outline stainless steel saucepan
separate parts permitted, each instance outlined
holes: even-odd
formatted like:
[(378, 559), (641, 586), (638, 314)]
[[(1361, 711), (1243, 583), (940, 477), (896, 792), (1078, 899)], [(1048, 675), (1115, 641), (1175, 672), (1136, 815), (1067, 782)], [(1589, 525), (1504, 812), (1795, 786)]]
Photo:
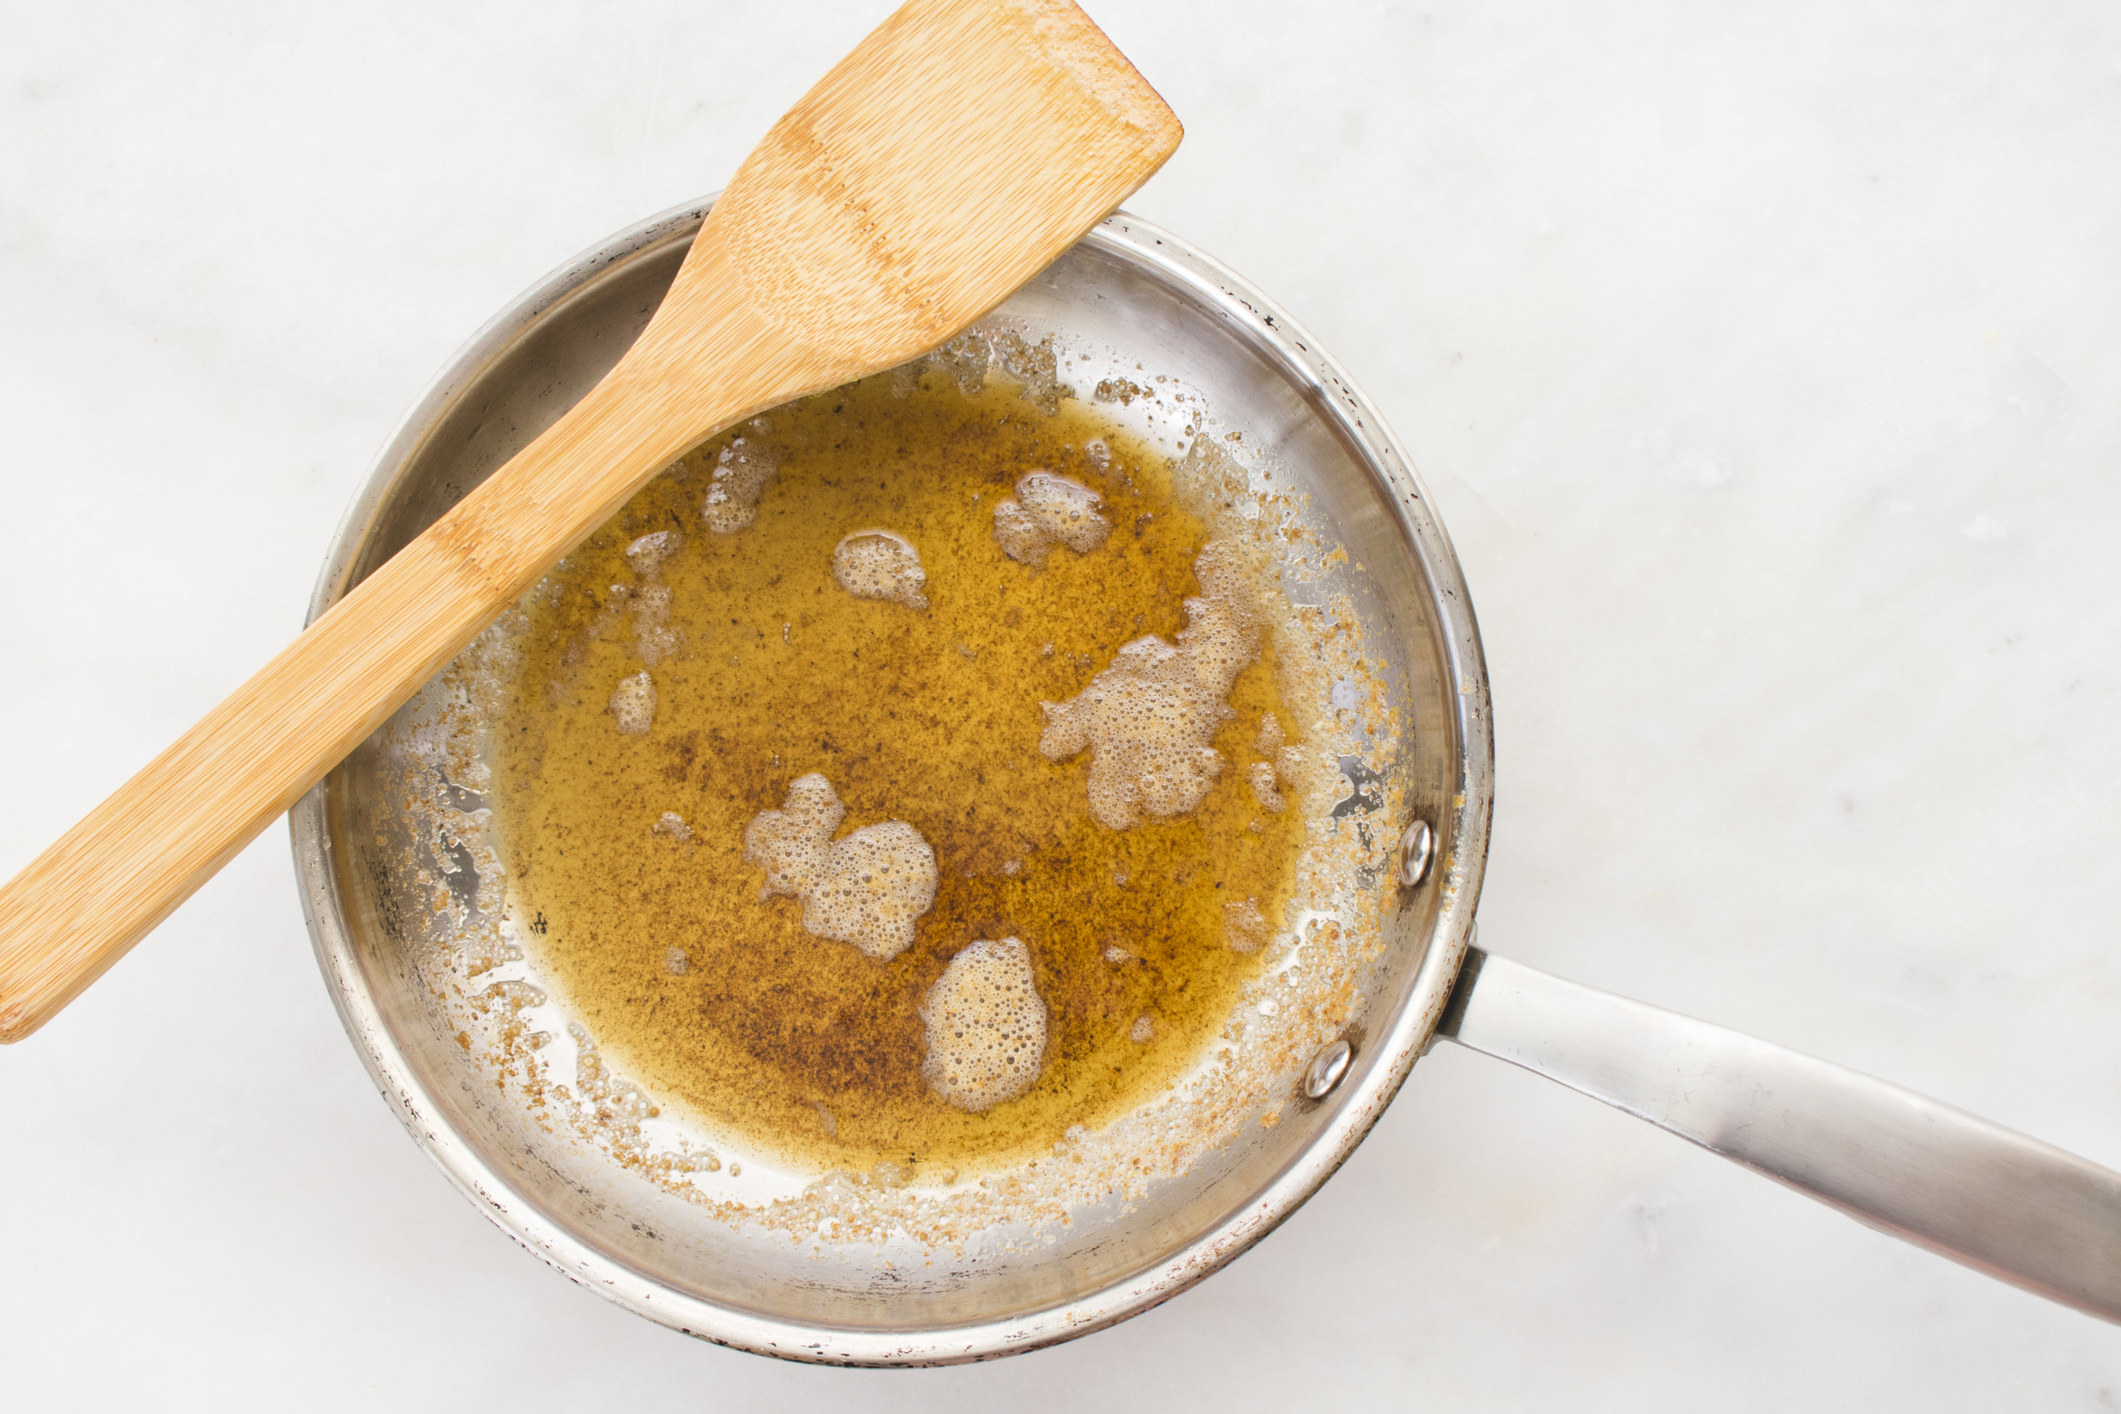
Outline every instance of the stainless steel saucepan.
[[(1907, 1091), (1736, 1033), (1562, 980), (1471, 946), (1493, 805), (1489, 696), (1478, 629), (1454, 552), (1429, 498), (1379, 417), (1334, 361), (1272, 301), (1170, 234), (1120, 214), (1006, 304), (1001, 314), (1021, 327), (1167, 375), (1199, 396), (1211, 421), (1303, 492), (1304, 516), (1349, 562), (1300, 592), (1346, 597), (1410, 724), (1388, 773), (1397, 790), (1350, 793), (1363, 830), (1400, 842), (1398, 875), (1366, 881), (1392, 895), (1386, 952), (1366, 980), (1352, 1025), (1320, 1042), (1279, 1124), (1253, 1130), (1137, 1200), (1084, 1211), (1057, 1233), (950, 1254), (812, 1247), (715, 1217), (624, 1165), (543, 1127), (478, 1068), (439, 1009), (429, 960), (455, 916), (411, 882), (402, 731), (378, 733), (292, 812), (294, 853), (317, 953), (342, 1019), (376, 1082), (441, 1169), (501, 1227), (571, 1278), (648, 1317), (710, 1340), (782, 1357), (851, 1364), (928, 1364), (981, 1359), (1075, 1337), (1150, 1308), (1214, 1271), (1275, 1228), (1349, 1156), (1427, 1048), (1444, 1038), (1550, 1076), (1939, 1253), (2108, 1319), (2121, 1319), (2121, 1175)], [(705, 202), (631, 229), (558, 271), (480, 333), (421, 401), (387, 449), (333, 544), (311, 610), (320, 613), (567, 408), (615, 361), (647, 319), (705, 213)], [(490, 806), (459, 783), (441, 781), (467, 830), (492, 826)], [(453, 689), (440, 679), (400, 714), (405, 727)], [(470, 901), (479, 883), (461, 860), (448, 887)]]

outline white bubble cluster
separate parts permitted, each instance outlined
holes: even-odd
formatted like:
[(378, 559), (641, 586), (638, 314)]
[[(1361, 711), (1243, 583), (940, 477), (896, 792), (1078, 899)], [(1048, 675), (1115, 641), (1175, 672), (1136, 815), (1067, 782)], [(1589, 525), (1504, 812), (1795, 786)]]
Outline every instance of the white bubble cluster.
[(1187, 494), (1215, 499), (1243, 496), (1249, 487), (1249, 472), (1206, 436), (1197, 436), (1193, 440), (1184, 459), (1172, 468), (1174, 485)]
[(681, 842), (691, 842), (694, 838), (694, 832), (680, 814), (674, 811), (664, 811), (652, 829), (652, 833), (671, 836)]
[(1184, 600), (1187, 623), (1174, 644), (1152, 634), (1128, 643), (1082, 693), (1064, 703), (1041, 703), (1046, 722), (1038, 747), (1049, 760), (1061, 761), (1089, 749), (1088, 792), (1092, 817), (1110, 829), (1125, 829), (1146, 817), (1167, 818), (1190, 812), (1205, 796), (1225, 764), (1210, 742), (1220, 724), (1234, 714), (1225, 701), (1236, 676), (1258, 656), (1259, 626), (1235, 546), (1211, 541), (1196, 559), (1195, 570), (1204, 593)]
[(1264, 713), (1254, 749), (1268, 759), (1254, 762), (1248, 769), (1248, 777), (1256, 798), (1265, 810), (1276, 813), (1285, 809), (1287, 802), (1284, 792), (1300, 781), (1304, 763), (1300, 749), (1286, 744), (1285, 733), (1274, 713)]
[(665, 659), (681, 656), (685, 645), (683, 632), (671, 623), (672, 590), (660, 577), (661, 566), (684, 546), (684, 536), (676, 531), (659, 531), (639, 537), (628, 545), (624, 556), (643, 582), (631, 588), (613, 585), (613, 600), (626, 602), (630, 613), (636, 652), (646, 666), (652, 668)]
[(1046, 471), (1033, 471), (1018, 480), (1013, 498), (1004, 498), (994, 509), (995, 535), (1007, 556), (1036, 567), (1044, 564), (1055, 541), (1079, 553), (1088, 553), (1106, 542), (1112, 525), (1100, 512), (1100, 493), (1071, 479)]
[(711, 532), (728, 535), (746, 528), (756, 519), (757, 506), (765, 485), (775, 472), (777, 463), (772, 451), (740, 437), (731, 440), (719, 454), (702, 508), (702, 514)]
[(643, 535), (630, 543), (624, 553), (629, 564), (637, 574), (645, 576), (656, 573), (663, 563), (683, 547), (684, 537), (679, 532), (666, 530)]
[(653, 722), (657, 706), (657, 694), (649, 673), (643, 670), (622, 679), (612, 693), (607, 707), (616, 720), (617, 728), (622, 734), (641, 735), (648, 732)]
[(1270, 712), (1263, 714), (1259, 732), (1255, 740), (1255, 750), (1262, 755), (1270, 757), (1281, 750), (1286, 740), (1285, 734), (1276, 714)]
[(833, 554), (834, 577), (844, 590), (855, 597), (898, 603), (917, 610), (926, 610), (929, 602), (922, 592), (927, 578), (915, 547), (903, 537), (887, 530), (871, 529), (852, 533), (840, 540)]
[(1057, 413), (1061, 399), (1076, 397), (1075, 390), (1060, 378), (1058, 355), (1050, 335), (1033, 343), (1014, 330), (1004, 328), (994, 331), (990, 337), (994, 360), (1004, 374), (1019, 382), (1019, 395), (1049, 417)]
[(1225, 937), (1228, 947), (1240, 953), (1256, 952), (1267, 940), (1272, 929), (1256, 899), (1249, 897), (1241, 901), (1226, 903), (1224, 907)]
[(925, 361), (927, 365), (955, 382), (961, 393), (969, 397), (978, 395), (985, 383), (986, 375), (992, 360), (991, 350), (985, 338), (975, 330), (967, 330), (933, 352)]
[(956, 954), (926, 996), (919, 1012), (926, 1029), (926, 1054), (922, 1075), (938, 1096), (953, 1106), (978, 1114), (1022, 1095), (1036, 1082), (1043, 1064), (1047, 1040), (1047, 1010), (1037, 992), (1028, 948), (1019, 938), (1007, 937), (997, 941), (975, 941)]
[(683, 631), (671, 623), (671, 589), (666, 583), (651, 583), (639, 587), (630, 599), (635, 651), (646, 666), (653, 667), (666, 659), (678, 657), (684, 652), (685, 642)]
[(847, 813), (825, 776), (812, 772), (794, 781), (782, 809), (762, 811), (746, 826), (744, 859), (766, 871), (761, 898), (784, 894), (802, 900), (802, 926), (814, 936), (849, 943), (871, 958), (888, 961), (912, 944), (916, 920), (932, 906), (939, 880), (933, 850), (912, 825), (896, 820), (860, 827), (838, 842), (830, 838)]
[(1249, 782), (1256, 798), (1262, 807), (1271, 813), (1278, 813), (1285, 809), (1286, 801), (1278, 787), (1276, 770), (1271, 762), (1262, 761), (1253, 763), (1248, 769)]

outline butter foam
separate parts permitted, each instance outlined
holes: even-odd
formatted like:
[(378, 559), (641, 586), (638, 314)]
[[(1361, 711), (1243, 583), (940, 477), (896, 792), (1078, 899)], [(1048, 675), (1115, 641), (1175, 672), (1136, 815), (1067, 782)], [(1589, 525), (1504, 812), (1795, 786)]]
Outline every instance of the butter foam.
[(652, 725), (657, 707), (657, 694), (649, 673), (642, 671), (622, 679), (614, 690), (608, 704), (609, 710), (616, 720), (617, 728), (622, 734), (639, 735), (647, 733)]
[(763, 867), (766, 878), (759, 897), (794, 896), (802, 901), (802, 926), (814, 936), (851, 944), (867, 956), (884, 962), (904, 951), (914, 940), (916, 920), (933, 905), (938, 879), (934, 851), (912, 825), (896, 820), (860, 827), (839, 841), (830, 838), (847, 813), (825, 776), (811, 772), (792, 783), (783, 808), (761, 812), (745, 827), (745, 861)]
[(1111, 532), (1111, 524), (1101, 513), (1102, 499), (1098, 492), (1067, 477), (1041, 470), (1026, 474), (1017, 483), (1014, 496), (997, 503), (994, 513), (996, 538), (1005, 554), (1023, 563), (1043, 566), (1054, 543), (1064, 544), (1078, 553), (1087, 553), (1103, 545)]
[(720, 451), (701, 513), (712, 533), (732, 534), (750, 526), (756, 518), (757, 506), (765, 486), (778, 468), (773, 452), (740, 437), (734, 439)]
[(977, 1114), (1020, 1096), (1034, 1085), (1042, 1068), (1047, 1044), (1047, 1008), (1037, 992), (1028, 948), (1014, 936), (995, 941), (977, 940), (958, 952), (930, 989), (919, 1011), (926, 1028), (926, 1054), (922, 1074), (935, 1093), (949, 1104)]
[(908, 540), (888, 530), (874, 529), (855, 532), (841, 539), (833, 554), (833, 574), (842, 589), (854, 597), (898, 603), (916, 610), (925, 610), (930, 604), (922, 592), (927, 578), (916, 549)]
[(1150, 634), (1124, 645), (1084, 691), (1063, 703), (1041, 703), (1046, 718), (1038, 749), (1050, 760), (1061, 761), (1089, 749), (1088, 792), (1092, 817), (1109, 829), (1128, 829), (1144, 817), (1167, 818), (1191, 812), (1205, 796), (1224, 767), (1223, 758), (1210, 744), (1218, 727), (1234, 713), (1225, 700), (1237, 675), (1258, 656), (1259, 626), (1235, 547), (1215, 540), (1203, 547), (1194, 567), (1204, 593), (1183, 601), (1187, 622), (1174, 644)]

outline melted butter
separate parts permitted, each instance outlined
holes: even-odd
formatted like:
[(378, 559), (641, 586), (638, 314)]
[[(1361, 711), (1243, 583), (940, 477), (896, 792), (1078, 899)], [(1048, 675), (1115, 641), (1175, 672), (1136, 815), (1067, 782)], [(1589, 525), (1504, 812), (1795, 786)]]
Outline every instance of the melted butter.
[[(1278, 698), (1271, 634), (1230, 685), (1231, 715), (1212, 736), (1227, 764), (1191, 813), (1114, 831), (1091, 818), (1086, 758), (1055, 762), (1041, 756), (1042, 702), (1074, 699), (1130, 640), (1179, 633), (1206, 527), (1172, 495), (1168, 463), (1078, 402), (1046, 415), (1003, 386), (968, 395), (933, 371), (917, 383), (887, 375), (786, 407), (707, 443), (645, 489), (530, 597), (524, 664), (494, 752), (516, 908), (550, 980), (611, 1062), (666, 1106), (683, 1106), (741, 1142), (815, 1168), (912, 1165), (914, 1176), (979, 1169), (1046, 1150), (1073, 1125), (1101, 1126), (1155, 1096), (1205, 1057), (1259, 964), (1256, 938), (1231, 939), (1231, 909), (1281, 922), (1302, 841), (1301, 812), (1262, 811), (1246, 770), (1266, 713), (1301, 722)], [(908, 948), (884, 962), (805, 931), (797, 899), (761, 896), (764, 871), (744, 859), (746, 825), (816, 771), (848, 807), (839, 835), (886, 820), (908, 821), (935, 852), (939, 886)], [(977, 1114), (944, 1102), (926, 1079), (923, 1004), (956, 954), (977, 940), (1021, 938), (1047, 1015), (1043, 1066), (1026, 1092)], [(1003, 554), (993, 512), (1036, 469), (1060, 474), (1099, 493), (1110, 536), (1083, 554), (1058, 544), (1038, 569)], [(927, 609), (853, 596), (835, 582), (834, 550), (847, 535), (877, 527), (905, 540), (925, 567)], [(658, 616), (682, 631), (682, 649), (644, 668), (634, 626), (643, 538), (669, 530), (683, 540), (651, 564)], [(702, 514), (725, 513), (732, 443), (736, 462), (772, 467), (748, 526), (725, 534)], [(614, 717), (614, 692), (646, 671), (653, 683), (653, 720)]]

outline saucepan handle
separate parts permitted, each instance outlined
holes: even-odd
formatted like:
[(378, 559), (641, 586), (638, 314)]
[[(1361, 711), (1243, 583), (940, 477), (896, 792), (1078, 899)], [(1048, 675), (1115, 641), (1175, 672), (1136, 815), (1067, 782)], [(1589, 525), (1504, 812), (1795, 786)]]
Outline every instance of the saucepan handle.
[(1913, 1092), (1738, 1033), (1559, 978), (1470, 948), (1438, 1034), (1581, 1091), (1799, 1190), (1871, 1225), (2024, 1288), (2109, 1320), (2121, 1321), (2121, 1174)]

